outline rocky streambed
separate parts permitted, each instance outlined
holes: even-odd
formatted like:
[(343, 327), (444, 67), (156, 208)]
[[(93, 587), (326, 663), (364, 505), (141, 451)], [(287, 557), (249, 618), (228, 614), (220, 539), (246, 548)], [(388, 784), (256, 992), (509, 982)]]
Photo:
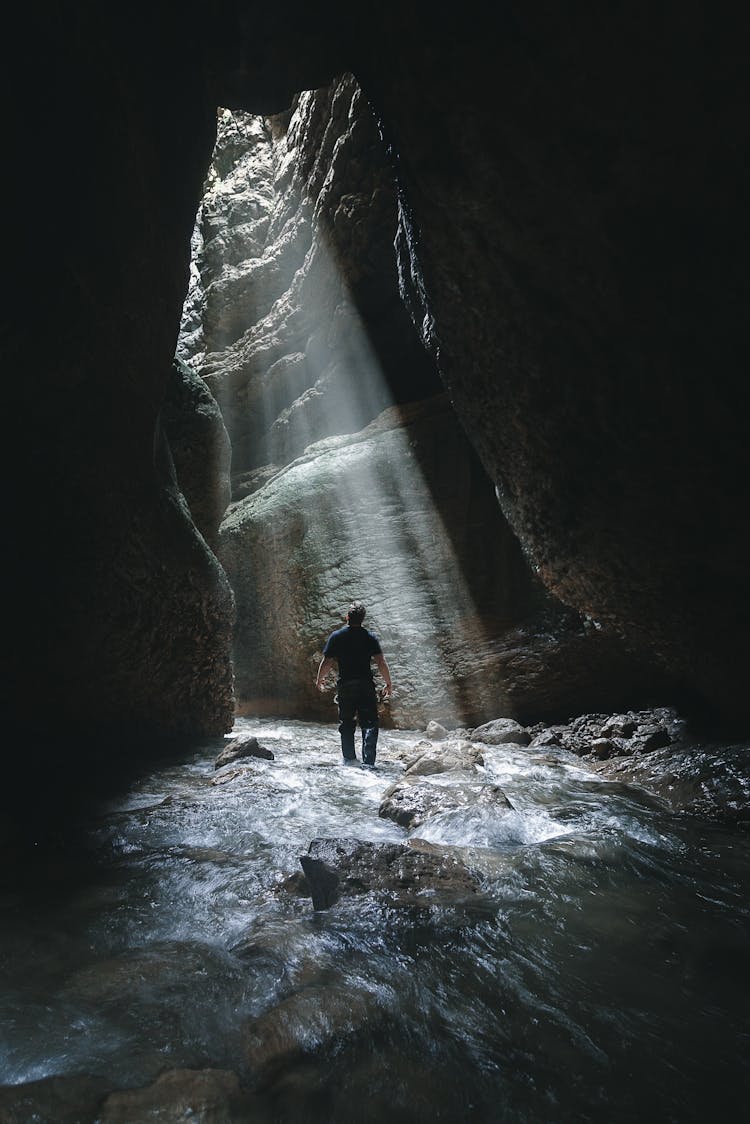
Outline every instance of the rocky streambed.
[(230, 737), (157, 771), (99, 812), (76, 859), (60, 856), (47, 881), (17, 882), (3, 892), (0, 1121), (352, 1121), (609, 1121), (718, 1119), (748, 1089), (747, 940), (750, 933), (747, 745), (696, 744), (676, 712), (663, 710), (584, 716), (553, 727), (524, 727), (504, 718), (474, 729), (383, 730), (376, 769), (341, 765), (335, 726), (239, 718)]

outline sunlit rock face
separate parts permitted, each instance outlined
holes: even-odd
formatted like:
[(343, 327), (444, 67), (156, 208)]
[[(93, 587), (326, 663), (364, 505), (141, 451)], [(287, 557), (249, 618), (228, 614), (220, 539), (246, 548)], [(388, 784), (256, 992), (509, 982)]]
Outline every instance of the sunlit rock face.
[(376, 125), (355, 81), (348, 75), (331, 86), (299, 95), (289, 113), (269, 119), (225, 110), (220, 114), (216, 147), (194, 236), (194, 259), (177, 354), (198, 372), (219, 403), (232, 443), (233, 487), (235, 498), (257, 485), (259, 467), (287, 464), (312, 441), (328, 435), (356, 431), (394, 401), (407, 401), (443, 390), (433, 363), (425, 352), (400, 297), (393, 243), (396, 226), (395, 183)]
[(637, 668), (612, 638), (585, 628), (581, 618), (553, 603), (528, 568), (491, 487), (444, 394), (402, 301), (394, 244), (398, 225), (396, 185), (377, 126), (356, 82), (347, 75), (329, 87), (300, 94), (287, 114), (268, 119), (221, 111), (217, 142), (193, 241), (195, 253), (178, 352), (215, 394), (232, 438), (232, 508), (222, 527), (218, 552), (238, 600), (233, 653), (239, 711), (327, 718), (332, 699), (322, 700), (312, 684), (324, 641), (354, 597), (366, 600), (399, 685), (387, 719), (404, 726), (425, 724), (436, 715), (453, 726), (502, 713), (538, 718), (575, 710), (594, 689), (628, 697)]
[(238, 600), (234, 649), (236, 688), (241, 708), (251, 712), (335, 717), (331, 693), (323, 699), (313, 686), (324, 640), (339, 626), (350, 601), (360, 596), (369, 606), (366, 624), (379, 636), (391, 670), (395, 693), (390, 710), (395, 723), (414, 727), (437, 715), (453, 725), (485, 712), (506, 711), (511, 703), (490, 641), (528, 609), (535, 595), (516, 541), (498, 522), (494, 496), (445, 403), (440, 400), (411, 407), (392, 407), (360, 433), (318, 441), (255, 494), (233, 505), (222, 526), (219, 553)]
[(266, 119), (225, 111), (220, 114), (217, 143), (194, 237), (194, 265), (178, 351), (216, 396), (232, 439), (232, 490), (235, 503), (222, 528), (218, 553), (238, 598), (233, 657), (240, 711), (330, 717), (331, 699), (323, 701), (312, 685), (322, 644), (353, 596), (366, 598), (401, 685), (392, 716), (403, 725), (426, 721), (436, 710), (451, 721), (510, 704), (503, 686), (498, 684), (488, 641), (544, 600), (497, 505), (490, 483), (445, 401), (441, 384), (402, 303), (393, 244), (397, 225), (396, 184), (373, 118), (354, 79), (347, 75), (329, 87), (301, 94), (287, 115)]
[[(252, 113), (283, 113), (296, 90), (317, 88), (347, 70), (355, 72), (391, 142), (406, 201), (401, 242), (402, 279), (454, 404), (543, 580), (571, 605), (617, 627), (675, 667), (685, 684), (747, 727), (747, 524), (750, 443), (746, 440), (747, 78), (744, 29), (727, 14), (715, 19), (701, 7), (670, 3), (659, 20), (631, 6), (565, 9), (542, 3), (488, 5), (461, 21), (451, 8), (400, 5), (398, 19), (352, 20), (350, 6), (329, 5), (325, 22), (313, 6), (291, 3), (284, 9), (218, 2), (208, 16), (204, 5), (150, 5), (148, 20), (118, 6), (19, 7), (17, 40), (31, 52), (10, 52), (3, 68), (4, 152), (14, 172), (4, 177), (6, 288), (0, 344), (7, 381), (9, 513), (5, 587), (19, 609), (7, 635), (9, 723), (20, 737), (39, 724), (78, 732), (132, 724), (158, 731), (222, 729), (231, 718), (228, 594), (159, 468), (157, 432), (188, 282), (190, 237), (212, 148), (217, 104)], [(59, 757), (51, 741), (43, 765)]]
[(591, 627), (574, 613), (561, 611), (532, 580), (516, 541), (499, 515), (491, 488), (444, 400), (438, 399), (387, 410), (360, 433), (317, 441), (252, 495), (232, 505), (221, 527), (219, 555), (234, 589), (237, 607), (234, 648), (237, 701), (241, 713), (336, 719), (332, 690), (320, 695), (313, 684), (326, 636), (340, 626), (350, 600), (363, 597), (369, 607), (366, 623), (379, 637), (391, 670), (395, 695), (380, 719), (387, 725), (421, 727), (436, 718), (450, 727), (481, 722), (496, 714), (517, 715), (522, 721), (572, 714), (585, 698), (615, 707), (621, 698), (648, 697), (654, 686), (653, 673), (627, 653), (615, 636)]

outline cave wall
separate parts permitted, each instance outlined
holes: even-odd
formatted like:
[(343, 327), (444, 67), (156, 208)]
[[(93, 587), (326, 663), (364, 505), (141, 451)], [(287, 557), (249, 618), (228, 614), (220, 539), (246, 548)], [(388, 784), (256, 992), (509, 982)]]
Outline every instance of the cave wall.
[[(330, 719), (331, 703), (313, 688), (323, 642), (354, 597), (368, 603), (368, 620), (383, 638), (397, 690), (386, 718), (396, 726), (424, 726), (434, 716), (451, 725), (476, 724), (501, 714), (536, 721), (630, 699), (661, 681), (652, 668), (633, 658), (611, 632), (587, 626), (583, 617), (551, 598), (531, 571), (497, 503), (493, 488), (443, 391), (440, 379), (402, 300), (404, 280), (396, 253), (399, 208), (393, 167), (369, 106), (353, 76), (345, 74), (326, 87), (300, 93), (287, 113), (266, 118), (223, 109), (193, 241), (193, 264), (177, 352), (216, 396), (232, 442), (232, 502), (215, 548), (235, 593), (237, 607), (233, 644), (236, 705), (240, 712)], [(216, 471), (205, 462), (207, 480)]]
[(744, 424), (748, 403), (744, 330), (747, 236), (747, 73), (732, 21), (714, 19), (707, 5), (635, 5), (591, 11), (547, 4), (509, 5), (479, 17), (464, 32), (442, 25), (428, 46), (417, 21), (404, 28), (404, 42), (385, 74), (372, 62), (358, 76), (381, 112), (399, 163), (406, 198), (400, 244), (416, 282), (410, 292), (416, 320), (436, 356), (457, 411), (498, 488), (500, 503), (547, 587), (563, 601), (612, 626), (682, 679), (694, 703), (721, 717), (745, 722), (742, 689), (748, 667), (747, 522), (741, 511), (750, 474)]
[[(34, 5), (18, 9), (2, 70), (6, 287), (1, 341), (11, 439), (6, 444), (12, 540), (6, 554), (6, 584), (15, 605), (6, 641), (7, 718), (18, 739), (32, 728), (109, 729), (123, 721), (162, 730), (223, 728), (230, 714), (229, 597), (220, 574), (194, 538), (154, 449), (188, 279), (189, 241), (214, 138), (216, 105), (259, 113), (281, 113), (297, 90), (318, 88), (346, 69), (355, 72), (389, 139), (404, 191), (402, 247), (410, 262), (412, 304), (454, 403), (498, 489), (503, 507), (545, 582), (567, 602), (619, 628), (643, 649), (654, 651), (720, 716), (745, 722), (742, 692), (746, 678), (748, 441), (745, 331), (747, 231), (747, 74), (741, 13), (716, 15), (709, 5), (558, 6), (540, 1), (447, 12), (408, 9), (352, 22), (346, 5), (330, 4), (325, 21), (309, 6), (290, 4), (282, 24), (275, 11), (248, 3), (184, 4), (177, 24), (173, 6)], [(55, 742), (40, 752), (43, 765), (56, 758)]]
[(233, 646), (236, 704), (241, 712), (329, 719), (332, 705), (313, 688), (322, 643), (355, 595), (367, 601), (371, 625), (382, 632), (399, 686), (390, 717), (401, 725), (425, 724), (437, 711), (454, 723), (509, 710), (508, 691), (478, 649), (545, 599), (541, 584), (532, 578), (473, 449), (450, 411), (435, 365), (423, 347), (401, 297), (394, 243), (397, 227), (396, 187), (391, 165), (373, 117), (354, 78), (346, 74), (324, 88), (300, 93), (286, 113), (265, 118), (223, 109), (219, 114), (217, 139), (193, 238), (191, 277), (177, 352), (216, 398), (232, 442), (232, 505), (222, 525), (217, 553), (233, 587), (237, 605)]

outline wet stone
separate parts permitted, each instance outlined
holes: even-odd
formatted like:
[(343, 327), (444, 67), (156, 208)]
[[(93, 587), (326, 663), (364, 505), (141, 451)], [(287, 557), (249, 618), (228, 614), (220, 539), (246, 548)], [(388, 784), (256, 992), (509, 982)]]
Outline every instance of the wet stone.
[(515, 720), (507, 718), (497, 718), (474, 729), (471, 734), (471, 740), (482, 742), (488, 745), (497, 745), (508, 744), (527, 745), (531, 740), (528, 731)]
[(252, 736), (246, 736), (233, 739), (230, 743), (217, 757), (215, 761), (215, 769), (219, 769), (225, 766), (243, 758), (252, 757), (267, 760), (274, 760), (274, 755), (272, 751), (260, 745), (256, 737)]
[(615, 715), (602, 725), (600, 731), (601, 737), (606, 738), (630, 738), (637, 729), (637, 723), (633, 718), (623, 715)]
[(286, 1075), (304, 1060), (321, 1055), (355, 1041), (365, 1031), (369, 1031), (385, 1017), (373, 993), (366, 990), (327, 984), (307, 986), (287, 997), (260, 1017), (247, 1023), (243, 1033), (244, 1046), (254, 1088), (262, 1090)]
[(448, 785), (434, 784), (428, 780), (413, 780), (407, 777), (393, 785), (384, 793), (379, 809), (379, 816), (393, 821), (410, 830), (419, 826), (432, 816), (464, 807), (489, 805), (496, 809), (513, 810), (501, 788), (497, 785), (458, 783)]
[(439, 788), (428, 782), (399, 782), (385, 792), (379, 808), (379, 817), (391, 820), (408, 829), (417, 827), (432, 815), (438, 812), (452, 810), (460, 806), (460, 801), (450, 789)]
[(57, 1124), (88, 1124), (98, 1118), (98, 1108), (113, 1084), (108, 1078), (82, 1076), (54, 1076), (18, 1085), (0, 1086), (0, 1123), (5, 1124), (29, 1124), (33, 1121), (53, 1121)]
[(646, 726), (642, 726), (638, 729), (636, 737), (638, 751), (643, 752), (651, 752), (657, 749), (662, 748), (671, 744), (672, 740), (670, 733), (665, 727), (657, 725), (650, 725)]
[(549, 728), (535, 735), (530, 743), (530, 748), (550, 746), (559, 746), (561, 743), (560, 733), (556, 730)]
[(252, 1096), (241, 1089), (237, 1075), (231, 1071), (218, 1069), (174, 1069), (161, 1074), (154, 1083), (145, 1087), (114, 1092), (107, 1097), (97, 1118), (97, 1124), (131, 1124), (135, 1121), (157, 1120), (169, 1124), (190, 1120), (199, 1120), (203, 1124), (237, 1124), (240, 1120), (258, 1121), (262, 1119), (255, 1110)]
[(447, 736), (448, 731), (443, 725), (433, 720), (428, 723), (425, 731), (426, 735), (430, 740), (437, 741), (445, 739)]
[(423, 850), (409, 844), (369, 842), (345, 839), (318, 839), (312, 841), (306, 855), (299, 858), (309, 886), (315, 911), (325, 910), (344, 897), (374, 893), (387, 895), (391, 904), (398, 906), (423, 905), (427, 897), (430, 904), (457, 903), (478, 893), (480, 884), (470, 870), (449, 853)]
[(428, 776), (458, 770), (476, 772), (476, 765), (484, 764), (481, 751), (469, 741), (450, 742), (437, 747), (431, 745), (416, 757), (406, 762), (405, 774), (411, 776)]

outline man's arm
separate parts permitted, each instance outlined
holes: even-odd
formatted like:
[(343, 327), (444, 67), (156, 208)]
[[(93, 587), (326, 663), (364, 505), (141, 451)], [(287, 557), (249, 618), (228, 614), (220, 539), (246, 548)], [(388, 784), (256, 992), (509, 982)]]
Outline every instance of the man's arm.
[(316, 688), (322, 691), (325, 689), (322, 682), (334, 665), (336, 661), (333, 657), (323, 657), (319, 666), (316, 679)]
[(390, 695), (392, 689), (390, 671), (388, 665), (382, 652), (376, 654), (374, 658), (381, 675), (383, 677), (385, 684), (385, 691), (387, 695)]

